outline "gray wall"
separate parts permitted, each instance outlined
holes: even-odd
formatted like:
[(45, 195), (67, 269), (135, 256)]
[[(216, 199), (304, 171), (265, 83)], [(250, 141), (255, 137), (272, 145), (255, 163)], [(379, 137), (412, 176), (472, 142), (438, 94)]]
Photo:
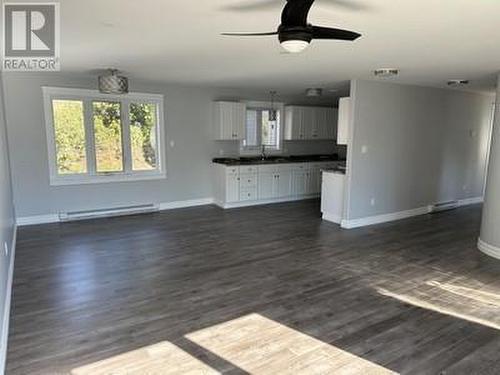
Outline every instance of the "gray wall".
[[(41, 86), (96, 88), (96, 77), (55, 73), (34, 74), (5, 73), (4, 86), (6, 93), (6, 107), (13, 175), (14, 198), (18, 217), (53, 214), (58, 212), (148, 203), (160, 203), (213, 197), (210, 175), (210, 160), (222, 153), (226, 156), (238, 156), (239, 148), (238, 142), (216, 142), (211, 140), (212, 100), (269, 100), (268, 93), (243, 91), (238, 89), (215, 89), (169, 86), (131, 80), (131, 89), (138, 92), (159, 93), (165, 95), (165, 122), (167, 143), (167, 168), (168, 178), (164, 180), (53, 187), (49, 186), (49, 174)], [(287, 153), (324, 153), (336, 150), (332, 142), (286, 142)], [(278, 98), (286, 103), (305, 104), (301, 97)], [(315, 102), (306, 99), (307, 105), (334, 103), (334, 98), (325, 98)], [(175, 148), (168, 146), (171, 140), (175, 141)]]
[[(6, 298), (9, 294), (7, 287), (9, 266), (11, 259), (12, 251), (11, 247), (13, 238), (14, 222), (14, 214), (11, 190), (11, 182), (8, 155), (6, 130), (4, 114), (3, 95), (0, 83), (0, 317), (0, 338), (4, 338), (5, 323), (9, 312), (5, 310)], [(3, 372), (5, 343), (3, 340), (0, 344), (2, 346), (0, 354), (0, 373)], [(5, 255), (4, 244), (8, 245), (8, 256)]]
[[(443, 201), (479, 197), (483, 195), (484, 174), (491, 117), (491, 108), (494, 98), (490, 96), (456, 91), (360, 80), (352, 82), (351, 93), (354, 102), (353, 117), (354, 122), (351, 154), (349, 158), (350, 177), (347, 219), (354, 219), (408, 210)], [(362, 146), (367, 147), (367, 153), (362, 153)], [(370, 204), (373, 197), (375, 204)]]

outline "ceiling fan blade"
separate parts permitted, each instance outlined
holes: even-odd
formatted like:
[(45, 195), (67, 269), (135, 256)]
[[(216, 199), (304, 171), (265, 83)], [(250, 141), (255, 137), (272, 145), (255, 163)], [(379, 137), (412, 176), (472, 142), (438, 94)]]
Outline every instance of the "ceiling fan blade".
[(267, 36), (277, 35), (278, 33), (276, 30), (275, 32), (271, 32), (255, 33), (221, 33), (221, 35), (226, 36)]
[(286, 6), (283, 10), (281, 18), (282, 20), (281, 24), (285, 27), (307, 26), (307, 20), (308, 14), (315, 0), (287, 0)]
[(361, 34), (351, 31), (339, 29), (323, 27), (313, 26), (313, 36), (312, 34), (313, 39), (325, 39), (340, 40), (353, 41), (361, 37)]

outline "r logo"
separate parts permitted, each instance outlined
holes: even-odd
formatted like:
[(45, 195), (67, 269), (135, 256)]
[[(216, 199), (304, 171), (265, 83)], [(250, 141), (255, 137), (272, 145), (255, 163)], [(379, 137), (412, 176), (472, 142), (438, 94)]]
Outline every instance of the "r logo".
[(6, 70), (58, 70), (59, 64), (59, 3), (22, 3), (4, 3), (4, 33), (3, 68)]

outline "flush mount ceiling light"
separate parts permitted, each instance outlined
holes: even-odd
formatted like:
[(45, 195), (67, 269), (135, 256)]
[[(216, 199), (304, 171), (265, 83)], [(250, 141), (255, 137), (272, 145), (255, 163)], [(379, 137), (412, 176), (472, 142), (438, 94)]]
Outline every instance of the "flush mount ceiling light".
[(309, 97), (318, 97), (322, 96), (323, 93), (323, 89), (321, 88), (310, 88), (306, 90), (306, 96)]
[(447, 83), (448, 86), (458, 86), (465, 85), (469, 84), (469, 80), (463, 79), (451, 79), (453, 80), (449, 80)]
[(108, 69), (109, 73), (98, 77), (98, 88), (101, 93), (108, 94), (124, 94), (128, 93), (128, 80), (126, 77), (118, 75), (119, 71), (116, 69)]
[(399, 74), (399, 70), (395, 68), (379, 68), (374, 71), (374, 74), (376, 77), (385, 78), (397, 76)]

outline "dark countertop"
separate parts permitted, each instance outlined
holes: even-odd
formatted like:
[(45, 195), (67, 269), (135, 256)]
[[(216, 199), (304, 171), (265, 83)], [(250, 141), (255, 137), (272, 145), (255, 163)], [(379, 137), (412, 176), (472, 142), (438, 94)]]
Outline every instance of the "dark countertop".
[(211, 161), (214, 163), (221, 164), (230, 166), (245, 165), (272, 164), (298, 163), (317, 162), (330, 162), (334, 161), (345, 162), (345, 159), (341, 159), (337, 154), (332, 154), (330, 155), (307, 155), (293, 156), (295, 155), (287, 156), (267, 156), (264, 160), (257, 156), (255, 157), (226, 158), (216, 158)]

